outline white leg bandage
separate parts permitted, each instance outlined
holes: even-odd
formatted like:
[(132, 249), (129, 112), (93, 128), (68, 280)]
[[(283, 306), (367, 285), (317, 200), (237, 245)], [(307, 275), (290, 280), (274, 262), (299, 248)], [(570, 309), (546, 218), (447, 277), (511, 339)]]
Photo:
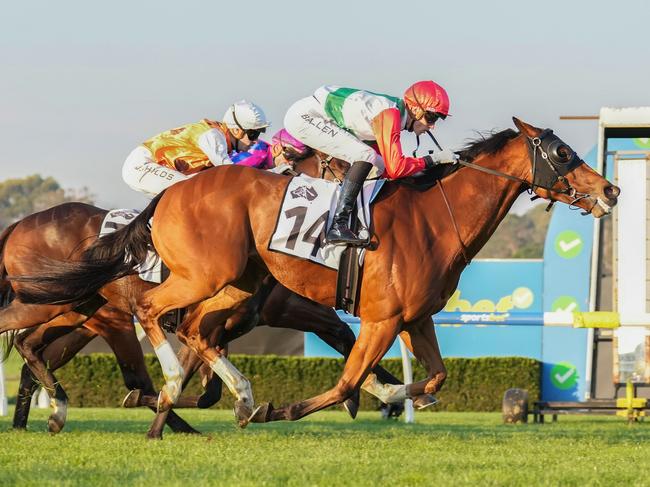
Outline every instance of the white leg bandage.
[(384, 403), (388, 404), (393, 403), (401, 403), (408, 397), (406, 387), (405, 385), (382, 384), (374, 373), (370, 373), (369, 375), (362, 385), (362, 389), (376, 397)]
[(165, 385), (163, 388), (173, 403), (176, 402), (181, 393), (183, 377), (183, 370), (179, 362), (177, 357), (168, 341), (166, 340), (154, 349), (161, 366), (165, 380)]
[(210, 363), (211, 369), (219, 376), (226, 385), (232, 394), (239, 400), (243, 401), (251, 406), (254, 404), (252, 390), (250, 383), (227, 358), (220, 356)]

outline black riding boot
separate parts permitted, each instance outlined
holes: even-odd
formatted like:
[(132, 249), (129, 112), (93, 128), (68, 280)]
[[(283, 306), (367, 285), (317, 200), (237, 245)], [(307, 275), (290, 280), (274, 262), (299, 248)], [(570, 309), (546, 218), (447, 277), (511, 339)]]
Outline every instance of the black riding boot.
[(353, 163), (343, 182), (332, 225), (326, 237), (327, 243), (336, 244), (344, 244), (354, 246), (361, 246), (365, 244), (367, 240), (361, 239), (350, 230), (349, 226), (350, 216), (359, 193), (367, 176), (372, 168), (372, 164), (364, 161), (358, 161)]

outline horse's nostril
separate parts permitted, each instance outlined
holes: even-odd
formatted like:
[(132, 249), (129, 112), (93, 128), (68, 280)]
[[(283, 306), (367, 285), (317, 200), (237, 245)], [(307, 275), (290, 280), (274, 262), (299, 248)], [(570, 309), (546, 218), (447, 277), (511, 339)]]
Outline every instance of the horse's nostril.
[(604, 192), (605, 196), (609, 199), (614, 199), (618, 197), (620, 193), (620, 188), (616, 186), (612, 185), (605, 187)]

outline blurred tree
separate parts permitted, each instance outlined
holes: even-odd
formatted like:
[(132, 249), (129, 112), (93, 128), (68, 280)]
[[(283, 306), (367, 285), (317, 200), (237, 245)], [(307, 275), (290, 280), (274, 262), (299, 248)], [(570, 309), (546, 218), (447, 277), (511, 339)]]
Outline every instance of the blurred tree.
[(551, 214), (545, 211), (546, 205), (536, 205), (522, 215), (511, 213), (507, 215), (491, 238), (479, 253), (476, 258), (543, 258), (544, 243)]
[(86, 187), (79, 190), (64, 190), (54, 178), (50, 177), (44, 178), (37, 174), (22, 178), (10, 179), (0, 182), (0, 229), (30, 214), (56, 205), (68, 201), (80, 201), (92, 204), (94, 197)]

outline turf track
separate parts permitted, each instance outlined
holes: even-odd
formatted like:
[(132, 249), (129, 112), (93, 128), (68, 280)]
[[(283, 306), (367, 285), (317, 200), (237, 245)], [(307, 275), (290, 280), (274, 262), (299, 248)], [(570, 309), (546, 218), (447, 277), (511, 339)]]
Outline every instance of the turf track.
[(377, 413), (362, 413), (354, 423), (341, 411), (328, 411), (294, 424), (253, 425), (244, 431), (235, 428), (231, 413), (223, 411), (183, 411), (183, 415), (206, 435), (197, 437), (167, 433), (163, 442), (147, 441), (143, 435), (153, 414), (145, 410), (131, 411), (115, 409), (71, 409), (65, 432), (54, 437), (44, 432), (46, 411), (35, 410), (28, 432), (9, 432), (10, 418), (0, 418), (0, 485), (179, 485), (195, 487), (202, 485), (531, 485), (650, 485), (650, 424), (627, 425), (619, 419), (603, 417), (562, 418), (558, 424), (515, 426), (500, 425), (500, 415), (493, 413), (419, 413), (416, 425), (380, 421)]

